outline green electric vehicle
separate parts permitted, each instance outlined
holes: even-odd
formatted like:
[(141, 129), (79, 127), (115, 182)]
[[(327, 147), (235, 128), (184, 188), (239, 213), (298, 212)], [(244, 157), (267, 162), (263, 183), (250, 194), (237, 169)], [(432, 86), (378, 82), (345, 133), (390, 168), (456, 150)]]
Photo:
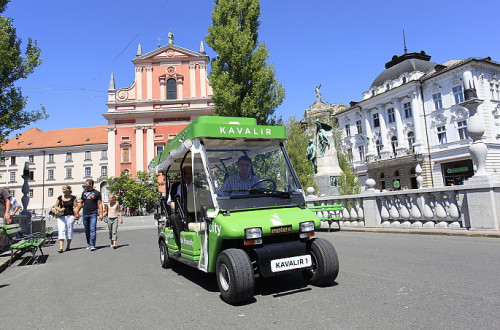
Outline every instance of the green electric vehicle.
[[(171, 194), (167, 193), (159, 199), (155, 216), (158, 223), (158, 241), (162, 268), (168, 268), (177, 263), (182, 263), (208, 273), (215, 273), (222, 299), (231, 304), (245, 302), (253, 297), (256, 277), (268, 277), (300, 271), (310, 284), (320, 286), (332, 285), (338, 275), (339, 265), (336, 251), (329, 241), (315, 237), (315, 230), (320, 227), (320, 221), (316, 214), (306, 208), (304, 193), (286, 152), (286, 127), (257, 125), (255, 118), (242, 118), (208, 116), (197, 118), (165, 146), (164, 150), (149, 163), (149, 171), (163, 174), (168, 188), (174, 186), (173, 181), (181, 181)], [(239, 176), (243, 176), (239, 164), (247, 165), (247, 180), (240, 184), (231, 184), (241, 182)]]

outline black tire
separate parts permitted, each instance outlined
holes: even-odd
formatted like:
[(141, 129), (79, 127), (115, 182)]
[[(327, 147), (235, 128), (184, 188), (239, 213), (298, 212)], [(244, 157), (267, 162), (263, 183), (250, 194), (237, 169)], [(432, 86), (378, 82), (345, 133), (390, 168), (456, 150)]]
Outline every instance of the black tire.
[(255, 284), (253, 269), (249, 256), (242, 250), (238, 249), (228, 249), (221, 252), (217, 258), (216, 269), (216, 274), (218, 286), (221, 293), (222, 299), (228, 303), (233, 304), (239, 303), (247, 301), (253, 297)]
[(306, 280), (311, 284), (317, 286), (327, 286), (332, 285), (337, 277), (339, 270), (339, 263), (336, 251), (330, 242), (324, 239), (317, 238), (312, 242), (309, 253), (312, 258), (312, 266), (302, 272)]
[(174, 260), (170, 258), (168, 251), (168, 248), (165, 241), (162, 239), (160, 242), (159, 246), (160, 250), (160, 259), (162, 267), (166, 269), (166, 268), (170, 268), (173, 266)]

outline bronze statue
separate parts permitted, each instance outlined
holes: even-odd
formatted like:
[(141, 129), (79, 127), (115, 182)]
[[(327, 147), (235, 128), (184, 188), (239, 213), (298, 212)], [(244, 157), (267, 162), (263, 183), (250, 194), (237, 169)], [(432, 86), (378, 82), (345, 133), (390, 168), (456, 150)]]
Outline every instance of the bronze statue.
[(309, 139), (309, 144), (306, 150), (306, 154), (309, 161), (313, 164), (314, 171), (315, 175), (317, 172), (317, 168), (316, 151), (316, 147), (314, 143), (313, 139)]
[(314, 120), (314, 124), (315, 123), (317, 128), (316, 131), (317, 140), (318, 145), (319, 157), (324, 157), (327, 147), (329, 148), (330, 144), (330, 143), (327, 136), (327, 131), (331, 131), (332, 130), (332, 126), (328, 125), (329, 124), (322, 123), (317, 120)]

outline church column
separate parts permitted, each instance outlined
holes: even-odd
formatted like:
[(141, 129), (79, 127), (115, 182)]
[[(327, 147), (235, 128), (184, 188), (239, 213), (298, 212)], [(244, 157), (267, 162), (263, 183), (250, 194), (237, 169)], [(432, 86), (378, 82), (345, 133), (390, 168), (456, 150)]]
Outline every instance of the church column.
[(142, 75), (143, 67), (136, 67), (135, 70), (136, 91), (137, 93), (137, 100), (141, 100), (143, 99), (142, 94)]
[(144, 137), (143, 130), (143, 126), (135, 126), (134, 129), (135, 129), (136, 137), (136, 155), (135, 159), (136, 167), (136, 171), (143, 171), (144, 169), (144, 154), (143, 145), (144, 145), (143, 141)]
[(205, 97), (207, 96), (206, 85), (206, 64), (200, 64), (200, 85), (201, 97)]
[(160, 98), (161, 100), (165, 100), (166, 98), (166, 78), (167, 77), (163, 76), (159, 78), (160, 92)]
[(190, 84), (190, 91), (191, 95), (190, 96), (191, 98), (195, 98), (196, 96), (196, 64), (191, 64), (190, 62), (189, 66)]
[(146, 66), (147, 78), (147, 99), (150, 100), (154, 97), (152, 95), (153, 93), (153, 87), (152, 89), (153, 81), (153, 77), (152, 72), (153, 74), (153, 68), (152, 66), (148, 66), (147, 68)]
[(108, 177), (112, 177), (112, 176), (116, 177), (120, 175), (116, 173), (115, 174), (117, 158), (116, 157), (116, 127), (109, 127), (107, 128), (108, 136), (108, 148), (107, 152), (108, 162)]
[(146, 164), (150, 164), (148, 163), (154, 158), (155, 154), (154, 155), (155, 150), (154, 139), (154, 126), (147, 126), (146, 129), (146, 156)]
[(184, 99), (183, 90), (183, 77), (178, 77), (177, 80), (177, 91), (178, 99)]
[(401, 104), (400, 100), (396, 99), (395, 98), (392, 102), (394, 106), (395, 116), (396, 127), (397, 131), (398, 147), (396, 148), (396, 152), (397, 156), (403, 156), (404, 154), (404, 150), (408, 148), (408, 145), (407, 140), (404, 135), (404, 127), (402, 119), (401, 110)]

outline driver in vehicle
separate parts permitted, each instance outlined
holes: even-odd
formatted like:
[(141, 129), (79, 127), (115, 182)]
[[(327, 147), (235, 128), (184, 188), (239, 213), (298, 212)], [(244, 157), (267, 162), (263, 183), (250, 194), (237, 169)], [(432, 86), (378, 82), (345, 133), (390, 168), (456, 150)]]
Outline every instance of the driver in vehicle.
[(249, 194), (249, 189), (254, 188), (264, 188), (265, 190), (265, 185), (263, 183), (259, 183), (260, 178), (252, 174), (252, 164), (251, 160), (248, 156), (244, 155), (237, 160), (238, 173), (229, 177), (222, 186), (217, 193), (219, 197), (222, 197), (238, 195), (245, 195)]

